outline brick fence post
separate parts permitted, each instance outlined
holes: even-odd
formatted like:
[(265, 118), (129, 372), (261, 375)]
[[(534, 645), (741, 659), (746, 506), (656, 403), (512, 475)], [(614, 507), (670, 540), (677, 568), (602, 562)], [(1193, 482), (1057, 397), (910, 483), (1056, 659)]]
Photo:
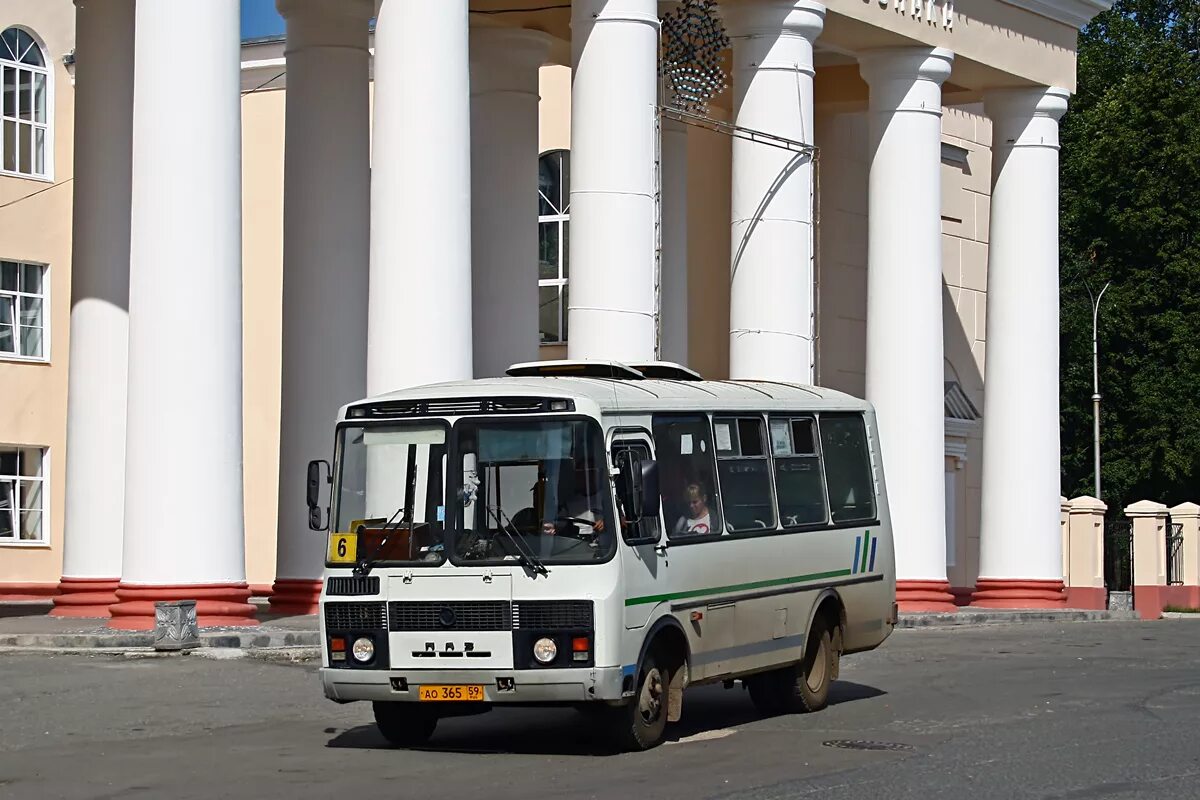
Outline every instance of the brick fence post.
[(1163, 504), (1147, 500), (1143, 500), (1126, 507), (1123, 512), (1133, 522), (1134, 598), (1134, 607), (1143, 619), (1158, 619), (1163, 609), (1166, 584), (1166, 547), (1165, 530), (1168, 508)]
[(1068, 605), (1073, 608), (1097, 609), (1102, 610), (1107, 608), (1107, 595), (1104, 572), (1104, 532), (1106, 504), (1094, 497), (1082, 496), (1069, 501), (1069, 557), (1067, 590), (1068, 594)]

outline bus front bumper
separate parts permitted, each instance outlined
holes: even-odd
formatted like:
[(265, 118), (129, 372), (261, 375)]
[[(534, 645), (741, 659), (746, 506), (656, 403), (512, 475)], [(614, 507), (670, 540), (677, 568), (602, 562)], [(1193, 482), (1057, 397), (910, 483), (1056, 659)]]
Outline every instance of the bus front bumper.
[(531, 670), (383, 670), (321, 668), (320, 674), (325, 696), (333, 701), (384, 701), (417, 702), (421, 685), (480, 685), (483, 689), (485, 703), (507, 704), (576, 703), (592, 701), (618, 700), (622, 698), (623, 670), (619, 667)]

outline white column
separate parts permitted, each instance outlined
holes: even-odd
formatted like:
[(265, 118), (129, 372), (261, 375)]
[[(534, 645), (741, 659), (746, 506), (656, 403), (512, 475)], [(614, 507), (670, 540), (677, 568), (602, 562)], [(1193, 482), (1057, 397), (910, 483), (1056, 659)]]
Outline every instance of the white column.
[(410, 386), (472, 378), (471, 201), (468, 0), (383, 0), (376, 23), (374, 74), (374, 125), (371, 191), (370, 290), (368, 308), (367, 389), (373, 395)]
[(980, 559), (980, 576), (972, 604), (993, 607), (1039, 607), (1064, 605), (1057, 503), (1060, 496), (1059, 426), (1059, 155), (1058, 121), (1066, 110), (1069, 92), (1056, 88), (994, 90), (985, 94), (985, 111), (993, 122), (991, 211), (987, 287), (986, 356)]
[(688, 365), (688, 183), (687, 126), (675, 120), (664, 119), (661, 131), (661, 226), (660, 353), (661, 360)]
[(542, 32), (522, 29), (471, 28), (471, 175), (472, 185), (471, 230), (473, 269), (474, 374), (478, 377), (502, 376), (509, 365), (538, 359), (538, 155), (538, 71), (549, 51), (550, 37)]
[(571, 271), (568, 354), (571, 359), (606, 359), (635, 362), (655, 359), (655, 234), (657, 65), (659, 23), (656, 0), (573, 0), (571, 29), (573, 53), (570, 256)]
[(311, 458), (332, 457), (333, 425), (339, 407), (366, 394), (366, 329), (370, 218), (369, 195), (368, 23), (375, 10), (372, 0), (276, 0), (280, 12), (287, 20), (282, 377), (277, 573), (270, 605), (274, 613), (308, 614), (316, 612), (326, 540), (308, 528), (305, 495), (306, 464)]
[[(811, 156), (735, 137), (732, 143), (732, 206), (730, 309), (730, 378), (812, 383), (814, 362), (813, 177)], [(823, 29), (825, 7), (810, 0), (767, 0), (730, 7), (726, 14), (733, 47), (734, 120), (737, 125), (808, 145), (813, 144), (813, 43)]]
[(124, 474), (129, 274), (129, 238), (134, 46), (134, 0), (76, 0), (75, 110), (71, 326), (67, 428), (66, 493), (62, 579), (52, 616), (108, 617), (121, 573), (124, 511)]
[(136, 12), (131, 233), (128, 414), (123, 575), (110, 627), (152, 628), (155, 600), (197, 599), (201, 625), (254, 623), (245, 580), (242, 464), (242, 352), (239, 3), (235, 0), (206, 0), (202, 2), (138, 2)]
[(897, 598), (904, 610), (954, 611), (946, 569), (945, 425), (943, 371), (941, 220), (941, 84), (950, 74), (954, 54), (944, 49), (896, 48), (861, 54), (859, 71), (870, 86), (869, 113), (868, 255), (866, 395), (876, 408), (896, 549)]

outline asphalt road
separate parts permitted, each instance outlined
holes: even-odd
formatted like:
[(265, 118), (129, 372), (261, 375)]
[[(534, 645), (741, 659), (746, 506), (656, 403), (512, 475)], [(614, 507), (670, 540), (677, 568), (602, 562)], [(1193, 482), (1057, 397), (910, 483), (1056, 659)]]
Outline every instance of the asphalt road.
[[(320, 798), (324, 800), (478, 798), (573, 798), (770, 800), (807, 797), (984, 800), (992, 798), (1200, 798), (1200, 621), (1113, 622), (898, 631), (879, 651), (847, 658), (830, 707), (820, 714), (759, 719), (742, 690), (698, 689), (685, 696), (684, 718), (664, 746), (644, 754), (604, 755), (572, 710), (511, 710), (443, 722), (429, 749), (390, 750), (373, 729), (368, 705), (336, 705), (323, 699), (312, 668), (247, 660), (213, 661), (194, 657), (134, 660), (101, 656), (0, 655), (0, 798)], [(868, 741), (886, 749), (862, 750), (828, 746), (833, 740)]]

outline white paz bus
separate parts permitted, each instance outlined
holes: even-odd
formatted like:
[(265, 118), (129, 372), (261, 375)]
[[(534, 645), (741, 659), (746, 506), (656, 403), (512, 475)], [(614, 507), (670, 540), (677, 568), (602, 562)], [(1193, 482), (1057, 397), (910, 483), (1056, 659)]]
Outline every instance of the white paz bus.
[(324, 648), (320, 673), (326, 697), (339, 702), (372, 701), (378, 729), (393, 744), (414, 745), (429, 740), (439, 719), (520, 704), (577, 706), (622, 749), (652, 748), (682, 712), (685, 687), (740, 681), (762, 713), (823, 709), (842, 655), (878, 647), (892, 631), (896, 618), (893, 544), (874, 414), (867, 402), (825, 389), (770, 382), (705, 381), (679, 365), (544, 361), (510, 368), (509, 377), (425, 386), (364, 400), (344, 407), (337, 422), (334, 461), (309, 464), (308, 496), (311, 527), (329, 531), (321, 620)]

